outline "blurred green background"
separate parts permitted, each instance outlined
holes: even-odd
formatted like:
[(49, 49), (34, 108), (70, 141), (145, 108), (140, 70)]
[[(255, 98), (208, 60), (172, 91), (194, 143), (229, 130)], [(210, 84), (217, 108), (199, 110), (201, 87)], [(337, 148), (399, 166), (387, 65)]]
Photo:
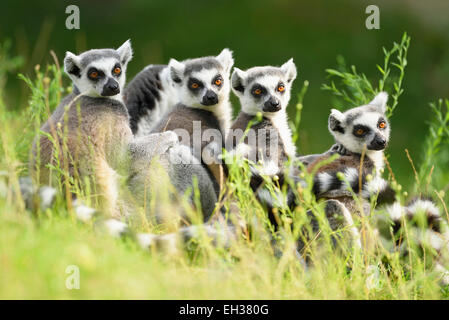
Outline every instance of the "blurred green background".
[[(132, 40), (135, 56), (128, 69), (128, 80), (149, 63), (167, 63), (171, 56), (179, 59), (218, 54), (222, 48), (227, 47), (234, 51), (235, 65), (242, 69), (258, 65), (279, 65), (293, 57), (300, 72), (293, 90), (291, 106), (296, 103), (296, 94), (305, 79), (311, 83), (305, 99), (299, 142), (300, 154), (323, 152), (331, 145), (332, 139), (327, 130), (327, 117), (334, 101), (331, 93), (321, 90), (321, 85), (327, 82), (325, 68), (335, 68), (337, 55), (344, 56), (348, 65), (355, 65), (376, 84), (379, 76), (376, 64), (383, 64), (382, 47), (392, 48), (393, 41), (400, 41), (404, 30), (412, 37), (404, 85), (405, 91), (392, 119), (392, 139), (389, 149), (393, 169), (403, 184), (413, 181), (413, 173), (403, 149), (408, 148), (414, 160), (419, 163), (422, 144), (428, 131), (426, 122), (430, 116), (428, 103), (442, 97), (449, 97), (449, 0), (404, 0), (388, 1), (334, 0), (296, 1), (290, 0), (260, 1), (208, 1), (204, 0), (190, 1), (126, 1), (122, 0), (94, 1), (32, 1), (3, 0), (0, 16), (0, 41), (12, 39), (12, 55), (21, 55), (25, 61), (19, 72), (32, 76), (35, 64), (44, 65), (53, 61), (49, 51), (54, 50), (61, 64), (66, 50), (78, 53), (90, 48), (117, 47), (128, 38)], [(5, 96), (9, 109), (26, 108), (29, 90), (16, 74), (10, 74)], [(365, 7), (374, 3), (380, 7), (380, 30), (366, 30), (365, 25)], [(65, 7), (71, 4), (79, 5), (81, 15), (81, 30), (67, 30)], [(233, 96), (236, 113), (239, 106)], [(296, 110), (290, 106), (291, 114)]]

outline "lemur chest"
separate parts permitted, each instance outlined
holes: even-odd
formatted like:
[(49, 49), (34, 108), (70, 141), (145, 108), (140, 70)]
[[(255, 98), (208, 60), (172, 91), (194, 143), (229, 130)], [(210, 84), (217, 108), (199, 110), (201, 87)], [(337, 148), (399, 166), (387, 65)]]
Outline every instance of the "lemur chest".
[(177, 133), (181, 143), (195, 149), (199, 148), (202, 150), (208, 143), (215, 142), (223, 145), (224, 134), (220, 129), (220, 125), (216, 116), (211, 112), (204, 110), (186, 107), (184, 106), (179, 106), (169, 113), (168, 113), (156, 127), (153, 132), (162, 132), (171, 130)]
[(227, 149), (231, 149), (255, 162), (262, 160), (263, 161), (273, 161), (278, 164), (280, 164), (286, 161), (288, 156), (288, 153), (282, 137), (278, 129), (270, 119), (264, 118), (260, 121), (257, 121), (255, 117), (244, 113), (241, 113), (234, 123), (228, 136), (226, 147)]
[(123, 149), (126, 144), (132, 139), (132, 133), (129, 124), (129, 120), (126, 109), (122, 109), (120, 105), (114, 106), (107, 104), (92, 105), (87, 104), (78, 109), (72, 106), (68, 114), (67, 121), (67, 128), (70, 139), (78, 144), (82, 144), (87, 146), (95, 152), (105, 153), (112, 156), (114, 152)]

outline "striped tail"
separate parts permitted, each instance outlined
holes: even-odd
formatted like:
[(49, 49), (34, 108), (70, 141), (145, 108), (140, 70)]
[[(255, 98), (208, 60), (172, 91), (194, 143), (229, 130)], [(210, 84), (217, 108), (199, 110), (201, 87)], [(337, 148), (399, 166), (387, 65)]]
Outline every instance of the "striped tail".
[(442, 217), (440, 211), (432, 199), (428, 198), (415, 198), (408, 204), (404, 206), (397, 202), (386, 207), (387, 219), (381, 219), (379, 226), (380, 235), (385, 247), (391, 251), (399, 252), (402, 257), (410, 255), (410, 249), (417, 249), (419, 254), (426, 255), (426, 260), (434, 262), (432, 268), (439, 275), (440, 281), (443, 285), (449, 285), (449, 270), (445, 267), (449, 265), (449, 231), (447, 223)]
[(321, 172), (315, 175), (312, 190), (318, 199), (327, 193), (349, 192), (352, 191), (356, 194), (358, 194), (360, 190), (364, 199), (371, 199), (377, 196), (377, 205), (393, 203), (396, 197), (396, 194), (387, 181), (378, 175), (370, 180), (364, 172), (361, 177), (357, 168), (346, 168), (343, 172), (337, 171), (333, 171)]

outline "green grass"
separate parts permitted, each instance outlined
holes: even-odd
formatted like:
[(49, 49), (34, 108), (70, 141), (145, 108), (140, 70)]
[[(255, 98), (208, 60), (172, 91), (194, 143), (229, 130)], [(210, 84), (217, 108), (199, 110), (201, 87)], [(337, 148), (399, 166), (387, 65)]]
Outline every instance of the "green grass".
[[(373, 232), (378, 213), (362, 219), (356, 219), (356, 223), (369, 243), (363, 251), (349, 245), (347, 227), (333, 232), (324, 218), (322, 206), (316, 203), (309, 189), (297, 189), (302, 205), (294, 211), (279, 210), (279, 219), (284, 228), (276, 236), (284, 253), (279, 257), (274, 254), (269, 237), (273, 231), (262, 208), (256, 201), (248, 186), (247, 163), (243, 162), (231, 167), (228, 187), (247, 224), (257, 222), (250, 237), (243, 237), (226, 249), (214, 247), (203, 237), (191, 251), (168, 254), (158, 251), (144, 252), (131, 238), (114, 239), (92, 224), (83, 224), (74, 219), (61, 195), (51, 209), (32, 213), (27, 211), (18, 193), (18, 177), (27, 174), (27, 163), (32, 140), (41, 124), (67, 91), (60, 69), (54, 65), (36, 68), (36, 75), (30, 78), (22, 77), (31, 89), (28, 107), (22, 110), (10, 109), (4, 104), (2, 97), (6, 75), (13, 73), (19, 62), (2, 53), (0, 63), (0, 138), (1, 143), (0, 154), (0, 298), (24, 299), (94, 299), (290, 299), (444, 299), (449, 297), (447, 288), (442, 288), (438, 282), (438, 275), (432, 271), (433, 255), (421, 256), (416, 249), (404, 260), (395, 252), (388, 252)], [(416, 162), (417, 184), (400, 190), (400, 197), (420, 191), (439, 195), (447, 205), (448, 174), (447, 169), (449, 102), (442, 100), (432, 105), (434, 120), (429, 125), (428, 142), (422, 147), (428, 158), (422, 164)], [(403, 89), (401, 85), (404, 74), (404, 48), (410, 41), (405, 36), (401, 42), (385, 53), (388, 58), (381, 70), (381, 79), (377, 88), (369, 84), (364, 76), (354, 72), (330, 72), (343, 80), (342, 86), (350, 86), (340, 97), (351, 99), (370, 99), (369, 95), (390, 85), (396, 97), (390, 111), (392, 112)], [(306, 240), (306, 249), (302, 252), (310, 258), (311, 265), (306, 269), (293, 254), (293, 243), (298, 237)], [(80, 271), (80, 290), (66, 289), (66, 267), (77, 265)], [(307, 210), (312, 210), (319, 221), (321, 230), (319, 237), (311, 231)], [(400, 54), (397, 66), (400, 75), (393, 79), (388, 78), (392, 54)], [(305, 83), (298, 97), (297, 111), (303, 110), (302, 102), (309, 83)], [(160, 226), (149, 224), (145, 230), (159, 234)], [(336, 249), (331, 243), (331, 236), (342, 236)], [(299, 112), (291, 124), (298, 128), (301, 117)], [(337, 93), (342, 92), (335, 83), (328, 88)], [(372, 266), (378, 266), (378, 276), (373, 275)], [(301, 130), (294, 130), (295, 139), (301, 134)], [(406, 237), (404, 241), (413, 246), (411, 238)], [(277, 185), (269, 183), (269, 187), (275, 191)], [(353, 87), (361, 84), (366, 87)]]

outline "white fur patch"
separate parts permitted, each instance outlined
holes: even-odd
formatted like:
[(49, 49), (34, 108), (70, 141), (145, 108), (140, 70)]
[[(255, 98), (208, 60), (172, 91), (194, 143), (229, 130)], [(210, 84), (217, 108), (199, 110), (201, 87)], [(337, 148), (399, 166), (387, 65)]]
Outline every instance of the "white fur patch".
[(435, 271), (439, 273), (440, 278), (440, 282), (444, 285), (449, 285), (449, 271), (443, 266), (440, 263), (436, 263), (435, 267)]
[(380, 176), (376, 176), (370, 181), (366, 183), (362, 191), (362, 194), (364, 198), (369, 198), (374, 195), (376, 195), (383, 191), (388, 185), (387, 181), (381, 177)]
[(352, 236), (352, 240), (355, 246), (359, 248), (363, 247), (362, 246), (360, 236), (360, 234), (353, 221), (351, 213), (349, 211), (344, 204), (337, 200), (332, 200), (336, 202), (337, 202), (340, 207), (344, 217), (346, 225), (350, 228)]
[(270, 160), (263, 163), (262, 166), (261, 171), (260, 169), (261, 174), (268, 176), (272, 176), (276, 175), (280, 171), (279, 167), (276, 162)]
[(75, 206), (75, 212), (77, 219), (83, 222), (87, 222), (91, 221), (96, 212), (96, 210), (90, 207), (81, 204)]
[(117, 238), (127, 231), (128, 227), (126, 223), (123, 222), (116, 219), (109, 219), (105, 221), (104, 220), (104, 224), (106, 228), (106, 229), (110, 235)]
[(188, 147), (184, 145), (178, 145), (169, 149), (169, 158), (171, 163), (174, 164), (201, 164), (201, 161), (192, 154), (192, 150)]
[(154, 243), (154, 238), (158, 236), (154, 235), (154, 234), (143, 233), (139, 233), (141, 234), (137, 234), (136, 237), (137, 241), (141, 248), (145, 249), (149, 249)]
[[(243, 143), (239, 143), (235, 149), (233, 151), (236, 155), (240, 156), (245, 158), (249, 156), (252, 149), (248, 144)], [(235, 153), (234, 151), (235, 150)]]
[(54, 188), (47, 186), (41, 186), (43, 187), (39, 188), (39, 192), (40, 204), (41, 210), (44, 210), (50, 207), (52, 204), (57, 192)]
[(388, 214), (391, 219), (392, 220), (397, 222), (398, 221), (402, 218), (404, 214), (404, 210), (402, 206), (399, 202), (396, 202), (386, 207), (386, 210)]
[(280, 110), (276, 115), (271, 118), (271, 120), (274, 126), (278, 130), (280, 138), (285, 148), (285, 151), (289, 157), (296, 157), (296, 147), (293, 142), (291, 130), (288, 124), (287, 114), (285, 110)]
[(375, 167), (376, 173), (377, 174), (379, 175), (381, 170), (383, 169), (385, 165), (384, 158), (384, 152), (382, 151), (367, 151), (366, 154), (373, 162)]
[(441, 215), (439, 210), (432, 201), (419, 199), (412, 204), (408, 206), (408, 208), (411, 212), (415, 214), (421, 212), (425, 212), (432, 216), (438, 217), (442, 216)]
[[(359, 178), (359, 173), (356, 168), (349, 167), (348, 169), (347, 167), (344, 173), (345, 178), (351, 187)], [(356, 189), (355, 191), (357, 191)]]
[(427, 245), (430, 246), (437, 251), (440, 251), (443, 247), (444, 243), (444, 239), (441, 236), (441, 235), (429, 229), (425, 229), (427, 230), (417, 230), (417, 234), (416, 235), (418, 243), (423, 246)]
[(368, 104), (378, 107), (382, 111), (380, 112), (385, 112), (386, 110), (386, 106), (388, 99), (388, 94), (385, 92), (380, 92), (380, 93), (375, 96), (375, 98)]
[(319, 173), (317, 176), (317, 178), (320, 184), (321, 189), (320, 192), (324, 192), (329, 190), (331, 184), (333, 179), (333, 176), (326, 172), (322, 172), (324, 173)]

